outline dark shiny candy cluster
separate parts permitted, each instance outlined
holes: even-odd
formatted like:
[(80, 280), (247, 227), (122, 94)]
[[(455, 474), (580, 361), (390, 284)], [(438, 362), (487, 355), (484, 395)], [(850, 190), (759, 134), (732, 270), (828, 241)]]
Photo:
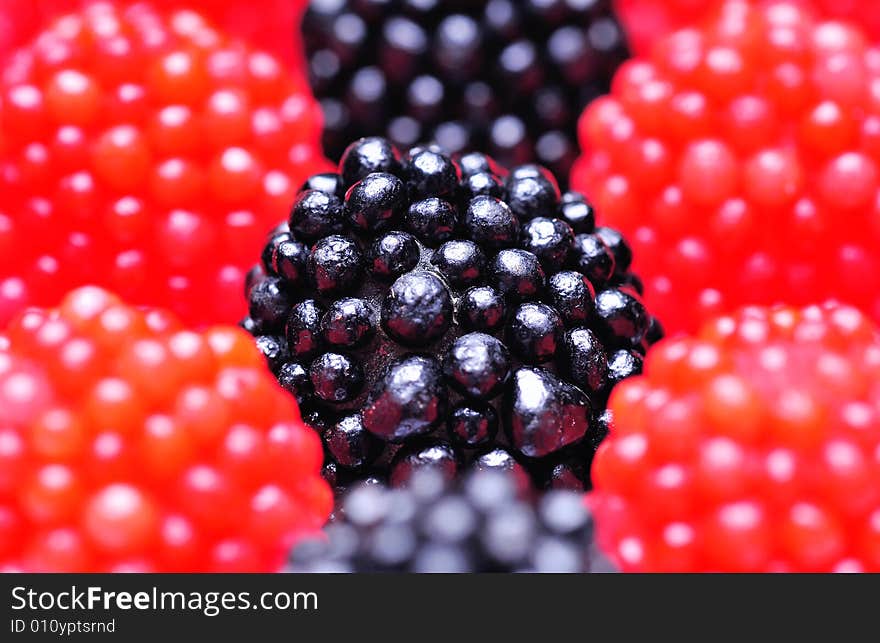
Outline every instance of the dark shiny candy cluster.
[[(639, 279), (628, 270), (633, 256), (625, 240), (616, 231), (595, 227), (595, 212), (580, 194), (561, 193), (551, 173), (539, 166), (523, 165), (506, 172), (490, 157), (475, 153), (452, 157), (436, 147), (416, 147), (403, 156), (384, 138), (366, 138), (349, 145), (336, 173), (310, 177), (293, 204), (289, 221), (275, 228), (247, 283), (249, 315), (242, 324), (252, 333), (281, 385), (297, 397), (307, 421), (322, 433), (327, 455), (326, 475), (337, 488), (372, 475), (400, 485), (419, 469), (434, 468), (451, 477), (465, 465), (512, 470), (539, 486), (585, 488), (592, 454), (604, 434), (600, 419), (612, 386), (641, 369), (643, 353), (663, 332), (639, 299)], [(491, 186), (487, 193), (474, 193), (477, 184)]]
[(614, 572), (614, 568), (594, 544), (592, 518), (581, 493), (556, 489), (540, 496), (523, 491), (514, 475), (497, 471), (475, 471), (452, 483), (434, 470), (422, 470), (403, 488), (390, 488), (381, 484), (361, 484), (349, 491), (340, 501), (335, 515), (321, 537), (300, 542), (292, 551), (287, 571), (302, 573), (412, 572), (421, 573), (516, 572), (559, 573)]
[[(507, 165), (537, 162), (551, 168), (559, 177), (566, 177), (577, 152), (576, 119), (588, 101), (607, 92), (614, 70), (628, 57), (626, 43), (609, 0), (312, 0), (301, 26), (308, 57), (310, 83), (325, 112), (324, 147), (330, 158), (339, 159), (349, 141), (365, 132), (381, 132), (403, 149), (429, 139), (454, 152), (485, 150)], [(497, 196), (498, 187), (483, 175), (471, 175), (467, 190)]]

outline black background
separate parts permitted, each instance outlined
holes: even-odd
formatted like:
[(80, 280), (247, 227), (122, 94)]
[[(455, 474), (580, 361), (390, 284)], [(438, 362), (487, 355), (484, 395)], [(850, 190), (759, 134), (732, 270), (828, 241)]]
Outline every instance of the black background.
[[(0, 641), (81, 640), (233, 640), (261, 643), (265, 641), (371, 641), (404, 640), (414, 642), (459, 639), (463, 642), (551, 641), (676, 641), (684, 638), (701, 641), (792, 641), (796, 635), (808, 641), (880, 641), (880, 576), (761, 575), (469, 575), (465, 576), (369, 575), (334, 576), (286, 574), (264, 575), (2, 575)], [(95, 585), (109, 591), (150, 591), (154, 585), (162, 591), (250, 591), (253, 598), (266, 591), (318, 592), (318, 611), (231, 611), (210, 618), (199, 612), (139, 611), (92, 612), (12, 610), (12, 587), (23, 586), (39, 591), (68, 591), (73, 584), (82, 589)], [(116, 618), (116, 634), (11, 634), (10, 621), (15, 618), (101, 621)]]

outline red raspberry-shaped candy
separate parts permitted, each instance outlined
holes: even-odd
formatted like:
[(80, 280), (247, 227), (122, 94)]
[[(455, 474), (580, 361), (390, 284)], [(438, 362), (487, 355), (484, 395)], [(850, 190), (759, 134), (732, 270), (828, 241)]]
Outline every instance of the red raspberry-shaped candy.
[(243, 274), (267, 231), (287, 210), (303, 178), (325, 167), (319, 150), (320, 110), (303, 81), (293, 81), (275, 58), (225, 37), (193, 12), (158, 13), (142, 3), (123, 9), (97, 2), (78, 14), (65, 15), (9, 61), (0, 83), (0, 325), (25, 304), (54, 305), (69, 288), (88, 283), (106, 285), (134, 303), (170, 307), (188, 322), (234, 321), (242, 315)]
[[(649, 54), (655, 43), (674, 30), (697, 24), (708, 17), (722, 5), (725, 0), (617, 0), (617, 8), (626, 29), (634, 51), (639, 54)], [(799, 6), (813, 11), (820, 17), (850, 21), (857, 24), (874, 40), (880, 40), (880, 12), (875, 2), (862, 0), (789, 0)], [(777, 0), (748, 0), (754, 6), (767, 6)]]
[[(309, 0), (215, 0), (200, 3), (187, 0), (154, 0), (154, 6), (166, 9), (178, 9), (198, 6), (198, 10), (206, 17), (230, 34), (254, 43), (289, 64), (293, 73), (302, 73), (304, 69), (302, 61), (302, 47), (298, 34), (299, 23)], [(0, 5), (0, 60), (14, 49), (32, 38), (42, 23), (46, 23), (62, 14), (101, 0), (1, 0)], [(139, 0), (127, 0), (132, 3)]]
[(638, 54), (649, 54), (655, 42), (673, 31), (689, 25), (697, 24), (724, 0), (616, 0), (616, 8), (626, 31), (633, 51)]
[(293, 540), (320, 527), (332, 508), (332, 493), (320, 475), (322, 452), (319, 436), (302, 423), (295, 401), (275, 383), (253, 341), (239, 328), (215, 326), (200, 334), (186, 330), (172, 313), (129, 307), (114, 295), (92, 286), (69, 293), (57, 310), (29, 309), (14, 320), (0, 339), (0, 569), (40, 571), (270, 571), (279, 569)]
[(877, 327), (857, 309), (835, 304), (798, 309), (792, 307), (752, 308), (707, 323), (696, 336), (667, 339), (648, 354), (643, 375), (620, 384), (610, 403), (615, 423), (608, 439), (600, 447), (593, 465), (594, 501), (602, 545), (628, 571), (880, 571), (880, 338)]
[[(204, 9), (200, 8), (214, 22), (229, 33), (235, 36), (257, 44), (289, 65), (292, 72), (301, 75), (305, 79), (306, 66), (303, 55), (303, 47), (299, 29), (302, 17), (310, 0), (227, 0), (212, 0), (204, 3)], [(190, 5), (187, 0), (159, 0), (161, 6), (172, 8)]]
[(613, 226), (623, 231), (634, 246), (637, 269), (646, 280), (647, 300), (669, 331), (695, 328), (701, 319), (753, 303), (810, 303), (830, 296), (854, 303), (880, 320), (880, 89), (880, 48), (870, 47), (858, 29), (839, 22), (816, 22), (790, 2), (778, 2), (759, 10), (740, 0), (729, 0), (718, 16), (702, 28), (679, 31), (660, 42), (651, 58), (637, 58), (624, 65), (615, 78), (611, 95), (595, 101), (580, 121), (581, 143), (589, 153), (576, 164), (571, 178), (575, 188), (588, 192)]

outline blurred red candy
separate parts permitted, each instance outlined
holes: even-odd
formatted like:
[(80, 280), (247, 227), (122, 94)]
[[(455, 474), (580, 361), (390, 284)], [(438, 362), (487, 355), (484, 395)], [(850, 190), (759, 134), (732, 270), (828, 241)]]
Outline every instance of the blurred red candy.
[[(294, 73), (300, 73), (304, 69), (302, 61), (302, 48), (297, 34), (300, 20), (309, 0), (212, 0), (208, 1), (188, 0), (154, 0), (154, 6), (164, 9), (196, 9), (229, 34), (256, 44), (288, 64)], [(30, 40), (40, 27), (62, 14), (101, 0), (4, 0), (0, 5), (0, 59), (17, 47)], [(135, 4), (143, 0), (124, 0), (129, 4)], [(119, 6), (125, 2), (116, 2)]]
[[(698, 24), (717, 10), (725, 0), (616, 0), (616, 6), (636, 54), (649, 54), (655, 43), (671, 32), (681, 28)], [(870, 0), (791, 0), (800, 7), (813, 11), (820, 17), (838, 20), (846, 20), (859, 25), (872, 40), (880, 41), (880, 12), (877, 5)], [(748, 0), (753, 6), (765, 6), (771, 4), (776, 0)]]

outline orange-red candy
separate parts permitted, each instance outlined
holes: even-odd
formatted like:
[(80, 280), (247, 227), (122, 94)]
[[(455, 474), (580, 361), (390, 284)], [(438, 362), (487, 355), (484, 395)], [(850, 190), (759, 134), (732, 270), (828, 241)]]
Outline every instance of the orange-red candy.
[(296, 403), (276, 384), (257, 349), (242, 329), (217, 326), (201, 334), (183, 329), (171, 315), (127, 306), (116, 296), (93, 286), (68, 293), (58, 309), (30, 309), (15, 318), (0, 339), (0, 569), (36, 571), (278, 571), (292, 542), (300, 536), (320, 528), (332, 509), (332, 493), (321, 477), (322, 453), (319, 435), (302, 423)]

